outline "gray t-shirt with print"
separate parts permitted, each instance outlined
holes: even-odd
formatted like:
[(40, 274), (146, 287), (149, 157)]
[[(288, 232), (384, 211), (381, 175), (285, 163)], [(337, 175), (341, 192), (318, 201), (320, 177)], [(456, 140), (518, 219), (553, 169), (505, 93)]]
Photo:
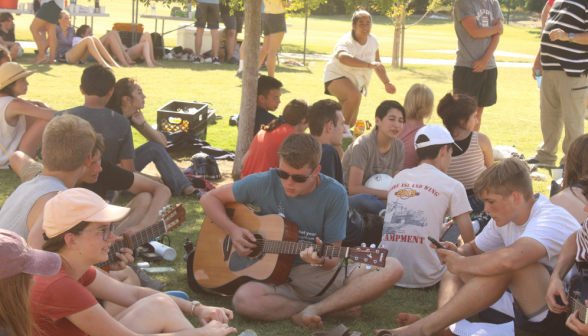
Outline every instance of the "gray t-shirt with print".
[(103, 134), (106, 150), (102, 155), (102, 159), (105, 159), (117, 165), (119, 160), (130, 159), (134, 159), (135, 155), (132, 132), (129, 120), (120, 114), (108, 108), (96, 109), (83, 106), (79, 106), (68, 110), (58, 112), (53, 116), (58, 116), (66, 113), (77, 116), (89, 122), (97, 133)]
[[(463, 25), (462, 20), (469, 16), (475, 17), (478, 26), (483, 27), (489, 27), (494, 24), (494, 20), (503, 18), (498, 0), (456, 0), (454, 4), (453, 16), (454, 18), (454, 25), (458, 40), (458, 47), (456, 61), (456, 66), (471, 67), (475, 61), (483, 57), (491, 41), (491, 37), (479, 38), (472, 37)], [(486, 67), (486, 70), (496, 68), (496, 62), (493, 54)]]
[(362, 185), (373, 175), (382, 173), (393, 177), (394, 172), (402, 170), (404, 159), (404, 155), (405, 151), (403, 142), (399, 139), (392, 139), (392, 144), (390, 150), (385, 154), (381, 154), (378, 148), (377, 139), (377, 130), (358, 137), (348, 148), (344, 154), (342, 161), (344, 181), (346, 188), (348, 185), (351, 166), (356, 166), (364, 171), (362, 181)]

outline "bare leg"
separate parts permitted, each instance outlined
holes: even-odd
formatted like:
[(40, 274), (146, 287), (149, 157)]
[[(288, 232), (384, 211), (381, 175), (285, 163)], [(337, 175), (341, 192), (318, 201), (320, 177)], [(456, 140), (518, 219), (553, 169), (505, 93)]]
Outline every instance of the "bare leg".
[[(141, 284), (138, 276), (132, 268), (127, 266), (124, 270), (118, 271), (114, 271), (110, 272), (110, 276), (115, 279), (123, 283), (134, 286), (140, 286)], [(116, 316), (128, 308), (121, 306), (117, 305), (111, 302), (105, 301), (103, 306), (107, 313), (112, 316)]]
[(175, 332), (194, 329), (192, 325), (186, 318), (175, 302), (167, 294), (156, 294), (139, 300), (114, 318), (135, 333), (142, 334), (170, 333)]
[[(235, 294), (233, 301), (235, 311), (239, 314), (252, 319), (264, 321), (273, 321), (284, 320), (289, 318), (305, 309), (310, 304), (305, 302), (291, 299), (280, 295), (276, 295), (272, 287), (269, 285), (251, 282), (240, 287)], [(322, 327), (322, 322), (319, 321)]]
[(352, 128), (354, 127), (357, 120), (362, 97), (361, 93), (348, 78), (340, 78), (332, 81), (328, 87), (329, 92), (338, 99), (343, 108), (341, 109), (345, 120), (345, 124)]
[(140, 58), (145, 59), (146, 62), (148, 67), (156, 67), (150, 59), (149, 50), (149, 46), (147, 42), (142, 42), (138, 44), (127, 50), (127, 54), (128, 54), (130, 58), (135, 60)]
[(92, 35), (92, 39), (95, 46), (98, 51), (102, 56), (104, 60), (108, 62), (111, 66), (116, 67), (120, 67), (114, 60), (110, 54), (106, 50), (99, 39), (97, 37), (93, 36)]
[(269, 46), (269, 50), (267, 56), (267, 64), (268, 76), (274, 77), (276, 65), (277, 58), (277, 54), (279, 50), (285, 33), (281, 32), (281, 33), (270, 34)]
[(87, 51), (102, 65), (106, 67), (110, 67), (102, 57), (96, 47), (91, 37), (85, 37), (78, 43), (74, 46), (66, 53), (66, 57), (69, 62), (73, 64), (77, 63), (81, 59), (85, 56), (87, 57)]
[(12, 170), (20, 177), (22, 167), (26, 164), (34, 161), (33, 159), (24, 153), (20, 151), (15, 151), (10, 157), (9, 163)]
[(204, 32), (204, 28), (198, 27), (197, 28), (195, 40), (195, 53), (197, 57), (201, 57), (201, 54), (202, 40)]
[(15, 44), (14, 43), (10, 49), (10, 52), (11, 60), (14, 62), (17, 58), (18, 53), (19, 49), (19, 45), (20, 44), (16, 43)]
[(147, 212), (152, 201), (152, 195), (146, 192), (142, 192), (134, 197), (129, 203), (126, 207), (131, 209), (127, 217), (120, 221), (115, 223), (115, 235), (121, 235), (125, 229), (135, 226), (141, 222)]
[(481, 126), (482, 118), (483, 111), (484, 107), (478, 107), (477, 110), (477, 116), (478, 122), (475, 126), (474, 131), (479, 131)]
[[(378, 298), (396, 283), (404, 274), (403, 267), (397, 259), (393, 258), (387, 258), (385, 267), (376, 272), (374, 267), (370, 270), (366, 270), (365, 265), (359, 269), (355, 269), (351, 275), (344, 282), (345, 286), (321, 301), (315, 304), (310, 305), (302, 311), (291, 318), (294, 323), (311, 327), (316, 318), (332, 312), (343, 310), (348, 307), (352, 307), (370, 302)], [(367, 282), (371, 286), (365, 286)], [(311, 324), (306, 324), (311, 321)]]
[(211, 32), (212, 42), (213, 57), (218, 59), (219, 43), (218, 29), (211, 29), (210, 32)]
[(147, 42), (149, 44), (150, 56), (151, 60), (153, 64), (158, 66), (162, 66), (163, 64), (160, 63), (155, 61), (154, 50), (153, 42), (150, 34), (148, 33), (144, 33), (141, 38), (141, 41)]
[(269, 50), (270, 40), (270, 35), (266, 35), (268, 36), (264, 36), (263, 42), (262, 46), (260, 50), (259, 66), (260, 68), (263, 63), (263, 62), (268, 54)]
[[(57, 45), (56, 30), (56, 26), (57, 25), (46, 22), (45, 27), (47, 32), (48, 40), (48, 44), (50, 51), (49, 57), (46, 61), (46, 63), (50, 64), (54, 64), (55, 62), (56, 53)], [(46, 58), (45, 53), (45, 49), (42, 56), (44, 58)]]
[[(492, 305), (503, 295), (506, 289), (510, 288), (515, 299), (525, 314), (532, 314), (546, 305), (545, 298), (550, 276), (545, 267), (537, 262), (520, 270), (489, 277), (474, 277), (464, 285), (454, 297), (442, 307), (432, 314), (410, 325), (392, 331), (395, 336), (416, 335), (435, 335), (442, 332), (446, 333), (447, 327), (452, 324), (470, 316)], [(480, 291), (481, 287), (485, 290)]]
[(123, 66), (128, 67), (132, 65), (127, 60), (128, 56), (123, 48), (122, 44), (119, 44), (117, 38), (118, 34), (113, 30), (100, 38), (100, 40), (103, 45), (105, 49), (115, 56)]
[(35, 63), (38, 64), (45, 62), (47, 58), (45, 54), (46, 47), (41, 37), (41, 30), (48, 22), (41, 19), (35, 17), (32, 22), (30, 26), (30, 30), (32, 34), (38, 50), (38, 54), (35, 59)]
[(32, 158), (36, 158), (36, 152), (42, 145), (42, 136), (45, 128), (49, 121), (31, 117), (27, 117), (27, 129), (22, 138), (19, 145), (18, 150), (22, 152), (28, 156)]
[(236, 30), (232, 29), (231, 30), (227, 30), (226, 41), (227, 57), (226, 55), (225, 60), (227, 60), (233, 57), (237, 40), (236, 41), (236, 37), (237, 35)]

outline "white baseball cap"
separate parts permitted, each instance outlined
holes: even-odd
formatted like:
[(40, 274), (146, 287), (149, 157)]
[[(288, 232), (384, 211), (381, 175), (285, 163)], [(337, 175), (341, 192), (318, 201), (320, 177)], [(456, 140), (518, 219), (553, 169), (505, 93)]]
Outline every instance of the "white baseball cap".
[[(415, 138), (415, 149), (428, 147), (434, 145), (440, 145), (451, 144), (457, 148), (457, 149), (462, 150), (454, 141), (449, 132), (444, 126), (440, 125), (431, 124), (423, 127), (416, 133)], [(420, 135), (424, 135), (428, 137), (429, 141), (422, 142), (418, 143), (416, 141)]]

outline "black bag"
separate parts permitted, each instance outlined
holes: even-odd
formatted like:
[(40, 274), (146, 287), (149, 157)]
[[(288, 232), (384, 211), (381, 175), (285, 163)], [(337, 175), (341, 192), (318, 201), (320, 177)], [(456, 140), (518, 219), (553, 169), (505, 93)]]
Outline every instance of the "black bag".
[(164, 48), (163, 39), (161, 35), (162, 34), (156, 33), (155, 32), (150, 34), (151, 36), (152, 41), (153, 45), (153, 50), (155, 59), (163, 59), (164, 53), (165, 55)]
[(213, 156), (207, 155), (202, 153), (198, 153), (194, 155), (190, 159), (193, 164), (191, 168), (194, 175), (200, 176), (206, 179), (212, 180), (219, 179), (222, 177), (217, 163)]

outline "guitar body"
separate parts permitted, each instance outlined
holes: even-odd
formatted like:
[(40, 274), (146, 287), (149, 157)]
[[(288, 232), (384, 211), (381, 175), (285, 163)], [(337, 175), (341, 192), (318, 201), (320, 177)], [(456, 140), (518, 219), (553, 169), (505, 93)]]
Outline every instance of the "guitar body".
[[(204, 221), (197, 241), (192, 262), (188, 267), (189, 272), (188, 277), (192, 277), (200, 287), (226, 295), (233, 295), (241, 284), (251, 281), (258, 281), (278, 285), (285, 282), (292, 266), (295, 255), (264, 253), (256, 250), (248, 256), (242, 257), (238, 255), (226, 233), (212, 222), (207, 216)], [(298, 242), (298, 228), (296, 224), (278, 215), (257, 216), (245, 205), (238, 203), (232, 203), (225, 206), (229, 218), (239, 226), (252, 232), (258, 239), (294, 242)]]

